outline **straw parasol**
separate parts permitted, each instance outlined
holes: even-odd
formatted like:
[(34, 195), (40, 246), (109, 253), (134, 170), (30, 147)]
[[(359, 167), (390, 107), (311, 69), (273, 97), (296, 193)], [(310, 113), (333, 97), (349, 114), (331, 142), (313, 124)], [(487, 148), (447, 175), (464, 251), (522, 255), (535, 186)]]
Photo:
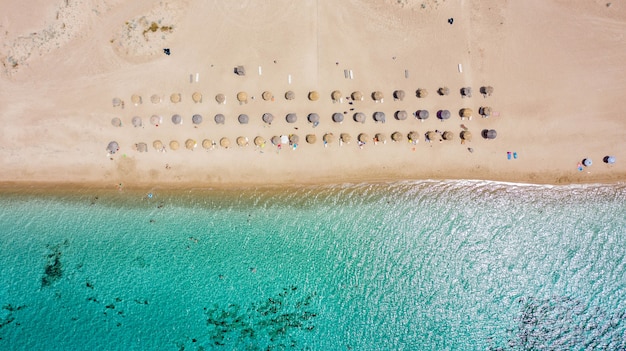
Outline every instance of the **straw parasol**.
[(131, 97), (131, 102), (135, 105), (143, 104), (142, 103), (142, 98), (141, 96), (137, 94), (133, 94)]
[(228, 138), (224, 137), (220, 139), (220, 146), (225, 147), (223, 148), (228, 148), (230, 145), (230, 140)]
[(363, 93), (360, 91), (353, 91), (351, 95), (352, 100), (357, 101), (363, 101)]
[(404, 110), (400, 110), (395, 112), (395, 118), (398, 120), (406, 120), (408, 116), (407, 112)]
[(160, 151), (164, 149), (164, 147), (163, 143), (159, 140), (155, 140), (153, 143), (153, 147), (157, 150)]
[(115, 141), (111, 141), (107, 146), (106, 150), (111, 154), (115, 154), (119, 149), (119, 144)]
[(333, 113), (332, 118), (333, 122), (340, 123), (342, 123), (344, 118), (344, 115), (341, 113)]
[(261, 147), (265, 146), (266, 141), (265, 140), (263, 137), (259, 136), (258, 136), (254, 138), (254, 144), (257, 146)]
[(202, 147), (207, 150), (213, 148), (214, 142), (212, 140), (208, 139), (204, 139), (202, 142)]
[(355, 122), (364, 123), (365, 123), (366, 119), (366, 115), (364, 113), (358, 112), (354, 114), (353, 118)]
[(491, 116), (492, 112), (492, 108), (490, 107), (480, 107), (479, 110), (480, 115), (484, 116), (482, 117), (487, 117)]
[(346, 133), (341, 133), (340, 136), (340, 140), (344, 143), (349, 144), (352, 139), (350, 134)]
[(153, 104), (157, 104), (161, 102), (161, 97), (159, 95), (155, 94), (153, 95), (152, 95), (150, 99)]
[(451, 115), (449, 110), (439, 110), (437, 114), (437, 117), (442, 120), (449, 119)]
[(431, 142), (439, 138), (439, 134), (433, 131), (428, 131), (426, 134), (426, 139)]
[(310, 134), (306, 135), (305, 139), (307, 143), (312, 144), (316, 143), (317, 139), (315, 134)]
[(121, 99), (116, 97), (112, 99), (112, 103), (113, 107), (117, 107), (121, 105), (122, 105), (122, 101)]
[(202, 101), (202, 94), (198, 92), (194, 92), (192, 95), (192, 99), (194, 103), (201, 103)]
[(442, 136), (444, 140), (448, 140), (447, 141), (453, 140), (454, 136), (452, 132), (450, 131), (445, 131)]
[(172, 93), (170, 97), (170, 101), (173, 103), (177, 103), (181, 101), (181, 94), (179, 93)]
[(462, 108), (459, 112), (459, 114), (461, 118), (471, 118), (473, 114), (473, 113), (472, 109), (468, 108)]
[(215, 100), (216, 100), (218, 104), (224, 104), (226, 99), (224, 94), (220, 94), (222, 93), (215, 95)]
[(319, 98), (319, 93), (316, 91), (310, 91), (308, 95), (308, 99), (311, 101), (317, 101)]
[(365, 133), (362, 133), (358, 135), (358, 141), (362, 142), (363, 143), (367, 142), (369, 139), (369, 135)]
[(201, 124), (203, 120), (202, 116), (198, 114), (194, 114), (192, 117), (192, 123), (197, 125)]
[(426, 89), (420, 88), (416, 90), (416, 96), (419, 98), (424, 98), (428, 96), (428, 91)]
[(407, 138), (410, 142), (415, 142), (419, 141), (419, 135), (417, 131), (412, 131), (408, 133)]
[(376, 133), (374, 137), (374, 140), (378, 142), (386, 143), (386, 135), (382, 133)]
[(244, 114), (240, 114), (238, 117), (238, 120), (240, 124), (247, 124), (249, 122), (249, 118), (248, 115)]
[(395, 131), (397, 132), (392, 133), (391, 138), (394, 142), (401, 141), (403, 137), (402, 133)]
[(290, 136), (289, 134), (289, 140), (290, 144), (298, 144), (299, 140), (299, 136), (295, 134), (291, 134)]
[(134, 127), (141, 127), (143, 125), (141, 117), (137, 116), (134, 116), (132, 119), (132, 123)]
[(171, 117), (172, 123), (178, 125), (182, 124), (182, 118), (179, 114), (175, 114)]
[(153, 125), (157, 126), (162, 123), (162, 117), (158, 115), (152, 115), (150, 119), (150, 123)]
[(225, 116), (222, 114), (216, 114), (214, 118), (216, 124), (224, 124), (225, 122)]
[(342, 97), (342, 95), (340, 91), (338, 90), (334, 90), (331, 94), (331, 96), (332, 100), (337, 101), (339, 101)]
[(236, 140), (236, 142), (238, 146), (243, 147), (248, 145), (248, 139), (247, 137), (239, 136)]
[(263, 122), (268, 123), (266, 124), (271, 124), (274, 118), (274, 116), (270, 113), (264, 113), (262, 117)]
[(297, 115), (294, 113), (290, 113), (286, 115), (286, 121), (289, 123), (295, 123), (297, 120)]
[(115, 117), (111, 120), (111, 124), (116, 127), (121, 127), (122, 123), (120, 118), (116, 117)]
[(497, 134), (496, 130), (492, 129), (489, 130), (485, 129), (482, 132), (482, 134), (483, 138), (488, 139), (495, 139), (497, 135)]
[(280, 136), (273, 136), (271, 139), (271, 143), (276, 146), (281, 144), (281, 140)]
[(317, 113), (310, 113), (307, 118), (309, 122), (314, 123), (318, 123), (320, 121), (320, 117), (319, 116)]
[(448, 87), (444, 86), (445, 87), (440, 87), (437, 92), (440, 96), (442, 96), (449, 95), (450, 91), (450, 89)]
[(386, 119), (384, 112), (382, 112), (378, 111), (380, 112), (376, 112), (373, 114), (373, 118), (375, 122), (380, 122), (384, 123)]
[(262, 99), (266, 101), (272, 100), (274, 98), (273, 94), (269, 91), (264, 91), (262, 94)]
[(333, 142), (335, 139), (334, 135), (331, 133), (326, 133), (323, 137), (323, 141), (328, 144)]
[(179, 143), (175, 140), (171, 140), (173, 141), (170, 141), (169, 145), (171, 150), (175, 150), (174, 151), (179, 149)]
[(191, 139), (187, 139), (185, 143), (185, 147), (190, 150), (192, 150), (197, 146), (197, 142), (195, 140)]
[(247, 93), (243, 92), (239, 92), (237, 95), (237, 100), (241, 103), (247, 103), (248, 97)]
[(461, 139), (464, 141), (471, 141), (472, 139), (472, 135), (470, 131), (462, 131), (460, 134)]
[(405, 91), (403, 90), (395, 90), (393, 94), (394, 99), (402, 101), (404, 99), (405, 95)]
[(373, 100), (379, 102), (377, 101), (381, 101), (385, 98), (384, 97), (383, 93), (379, 91), (376, 91), (371, 94)]
[(290, 90), (285, 93), (285, 99), (288, 100), (294, 100), (295, 98), (295, 94), (294, 92)]
[(425, 120), (429, 118), (429, 112), (426, 110), (418, 110), (416, 113), (416, 117), (421, 120)]
[(486, 97), (487, 96), (491, 96), (494, 90), (495, 89), (491, 86), (484, 86), (480, 88), (480, 92)]

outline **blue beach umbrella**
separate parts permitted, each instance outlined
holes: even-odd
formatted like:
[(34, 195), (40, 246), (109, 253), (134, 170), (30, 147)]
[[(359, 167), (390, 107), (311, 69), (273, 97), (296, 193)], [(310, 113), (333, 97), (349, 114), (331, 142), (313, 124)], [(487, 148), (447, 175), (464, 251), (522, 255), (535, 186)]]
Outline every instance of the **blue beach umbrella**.
[(582, 162), (585, 167), (588, 167), (592, 165), (592, 160), (588, 158), (587, 158), (582, 161), (584, 162)]
[(614, 164), (616, 160), (615, 156), (605, 156), (604, 158), (604, 162), (610, 164)]

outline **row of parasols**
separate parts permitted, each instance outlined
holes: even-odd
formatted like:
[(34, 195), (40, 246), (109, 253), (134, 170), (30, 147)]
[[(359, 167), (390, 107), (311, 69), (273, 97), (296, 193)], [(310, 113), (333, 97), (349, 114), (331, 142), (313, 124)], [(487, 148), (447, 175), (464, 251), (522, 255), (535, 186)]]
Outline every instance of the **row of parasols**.
[[(459, 112), (460, 119), (471, 119), (474, 113), (471, 108), (462, 108)], [(418, 110), (412, 114), (416, 118), (423, 121), (429, 118), (430, 114), (428, 110)], [(378, 111), (372, 114), (372, 117), (375, 122), (380, 122), (384, 123), (386, 120), (386, 113)], [(442, 121), (450, 118), (451, 114), (449, 110), (437, 110), (436, 117)], [(307, 121), (317, 125), (321, 120), (320, 114), (315, 113), (311, 113), (307, 115)], [(367, 116), (361, 112), (355, 112), (351, 118), (356, 122), (365, 123)], [(331, 120), (336, 123), (343, 123), (346, 113), (332, 113)], [(394, 113), (395, 120), (406, 120), (409, 113), (405, 110), (399, 110)], [(163, 117), (159, 115), (154, 115), (150, 117), (150, 124), (157, 126), (163, 123)], [(492, 113), (491, 107), (479, 107), (479, 114), (485, 118), (490, 116)], [(271, 124), (274, 120), (274, 115), (270, 113), (264, 113), (261, 117), (262, 121), (267, 124)], [(298, 119), (297, 113), (288, 113), (285, 117), (286, 123), (295, 123)], [(227, 118), (222, 114), (216, 114), (213, 118), (216, 124), (225, 124)], [(241, 114), (236, 118), (240, 124), (248, 124), (251, 118), (246, 114)], [(142, 118), (138, 116), (134, 116), (131, 121), (132, 125), (136, 127), (144, 126)], [(183, 117), (179, 114), (174, 114), (171, 118), (172, 123), (178, 125), (183, 124)], [(191, 119), (194, 125), (200, 125), (203, 121), (203, 117), (199, 114), (194, 114)], [(122, 127), (122, 122), (120, 118), (114, 117), (111, 122), (115, 127)]]
[[(284, 145), (297, 146), (301, 140), (297, 134), (290, 134), (288, 135), (277, 135), (270, 138), (270, 143), (280, 148)], [(424, 134), (425, 141), (429, 142), (446, 140), (450, 141), (454, 139), (454, 134), (450, 131), (429, 131)], [(359, 133), (357, 139), (359, 146), (371, 141), (378, 143), (386, 143), (388, 137), (383, 133), (376, 133), (373, 138), (366, 133)], [(333, 143), (337, 140), (336, 136), (332, 133), (325, 133), (322, 138), (323, 144), (326, 145)], [(414, 144), (418, 142), (420, 137), (419, 133), (415, 131), (411, 131), (406, 136), (407, 141)], [(212, 149), (216, 147), (218, 143), (211, 139), (204, 139), (201, 144), (204, 149)], [(107, 151), (111, 154), (115, 154), (119, 149), (119, 144), (115, 141), (111, 141), (107, 147)], [(341, 133), (338, 138), (341, 143), (349, 144), (352, 140), (352, 136), (348, 133)], [(254, 146), (265, 147), (267, 141), (262, 136), (258, 136), (253, 139)], [(192, 150), (196, 148), (198, 144), (196, 140), (190, 138), (186, 140), (184, 144), (187, 149)], [(249, 145), (249, 138), (241, 136), (236, 139), (236, 144), (240, 147), (244, 147)], [(469, 131), (462, 131), (459, 136), (463, 142), (472, 141), (472, 133)], [(404, 135), (400, 132), (395, 132), (391, 134), (391, 140), (395, 142), (399, 142), (405, 139)], [(160, 140), (155, 140), (152, 145), (157, 151), (165, 151), (165, 144)], [(219, 140), (219, 145), (225, 149), (231, 147), (231, 142), (229, 138), (224, 137)], [(490, 139), (496, 138), (496, 134), (495, 130), (484, 130), (482, 134), (484, 138)], [(140, 152), (148, 152), (148, 147), (146, 143), (135, 143), (135, 148)], [(318, 137), (314, 134), (309, 134), (304, 138), (308, 144), (315, 144)], [(170, 150), (178, 150), (180, 147), (180, 143), (173, 139), (169, 144)]]
[[(354, 91), (345, 99), (350, 99), (354, 101), (364, 101), (365, 95), (360, 91)], [(333, 102), (341, 102), (344, 96), (340, 90), (335, 90), (330, 93), (330, 97)], [(407, 95), (404, 90), (396, 90), (392, 92), (393, 99), (402, 101)], [(382, 102), (384, 98), (384, 93), (380, 91), (375, 91), (370, 94), (371, 99), (377, 102)], [(239, 103), (247, 103), (249, 98), (248, 93), (242, 91), (237, 93), (236, 98)], [(472, 97), (472, 87), (463, 87), (459, 89), (459, 94), (463, 97)], [(275, 95), (270, 91), (265, 91), (261, 94), (261, 98), (266, 101), (275, 101)], [(415, 91), (416, 98), (426, 98), (429, 94), (427, 89), (420, 88)], [(317, 91), (310, 91), (307, 95), (308, 100), (312, 101), (316, 101), (320, 99), (320, 93)], [(493, 92), (493, 87), (489, 86), (482, 86), (479, 91), (485, 96), (490, 96)], [(194, 103), (203, 103), (203, 95), (199, 92), (194, 92), (191, 97)], [(135, 105), (143, 104), (143, 98), (138, 94), (131, 95), (131, 102)], [(182, 101), (182, 95), (179, 93), (174, 93), (169, 96), (172, 103), (178, 103)], [(226, 103), (227, 97), (221, 93), (215, 95), (214, 99), (218, 104), (222, 104)], [(155, 94), (150, 97), (150, 101), (154, 104), (162, 103), (163, 99), (160, 94)], [(450, 94), (450, 89), (447, 87), (441, 87), (437, 89), (437, 94), (441, 96), (445, 96)], [(283, 97), (287, 100), (294, 100), (296, 97), (295, 91), (286, 91)], [(124, 106), (123, 100), (117, 97), (112, 99), (113, 107)]]

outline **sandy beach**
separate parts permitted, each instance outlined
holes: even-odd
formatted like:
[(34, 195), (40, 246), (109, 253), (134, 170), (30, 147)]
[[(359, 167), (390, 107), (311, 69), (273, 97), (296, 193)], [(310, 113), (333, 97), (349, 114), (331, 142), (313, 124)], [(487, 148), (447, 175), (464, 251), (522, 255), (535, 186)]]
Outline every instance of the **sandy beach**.
[[(410, 179), (475, 179), (552, 184), (626, 181), (625, 120), (621, 114), (621, 103), (626, 91), (626, 6), (623, 2), (591, 1), (465, 1), (461, 0), (281, 1), (160, 1), (31, 0), (7, 4), (0, 18), (0, 181), (6, 185), (65, 184), (107, 187), (202, 187), (392, 181)], [(298, 135), (297, 145), (272, 145), (272, 137)], [(426, 133), (451, 131), (452, 140), (439, 141), (439, 132), (429, 143)], [(422, 121), (413, 116), (419, 110), (429, 110), (429, 118)], [(497, 130), (496, 139), (482, 138), (483, 130)], [(355, 90), (364, 93), (362, 102), (349, 99)], [(265, 112), (275, 116), (271, 126), (261, 120)], [(113, 155), (106, 150), (112, 140), (120, 146)], [(316, 126), (306, 119), (313, 112), (321, 118)], [(354, 122), (355, 112), (366, 115), (365, 123)], [(470, 131), (473, 140), (461, 142), (462, 131)], [(351, 134), (350, 143), (339, 143), (341, 133)], [(384, 112), (385, 123), (374, 121), (375, 112)], [(267, 142), (262, 148), (253, 144), (259, 135)], [(322, 137), (331, 132), (335, 140), (325, 145)], [(237, 122), (241, 113), (250, 117), (247, 125)], [(449, 110), (449, 119), (438, 119), (437, 112)], [(472, 119), (460, 117), (465, 108), (472, 110)], [(492, 109), (488, 119), (478, 113), (485, 107)], [(248, 138), (247, 146), (237, 146), (237, 137)], [(396, 111), (406, 111), (407, 119), (395, 119)], [(343, 123), (332, 122), (334, 113), (343, 115)], [(403, 99), (393, 99), (397, 89), (406, 92)], [(337, 102), (330, 97), (336, 89), (343, 95)], [(234, 68), (243, 65), (246, 75), (236, 75)], [(493, 87), (492, 94), (480, 94), (481, 87)], [(377, 90), (385, 97), (378, 102), (371, 97)], [(285, 120), (289, 113), (298, 115), (294, 124)], [(161, 140), (165, 150), (157, 151), (152, 145)], [(238, 92), (246, 92), (247, 101), (238, 102)], [(202, 115), (202, 123), (193, 124), (192, 115)], [(173, 124), (172, 115), (181, 115), (182, 124)], [(230, 148), (220, 146), (220, 139), (229, 138)], [(464, 87), (471, 87), (471, 97), (460, 94)], [(217, 113), (225, 116), (224, 124), (215, 123)], [(315, 134), (317, 141), (311, 145), (304, 138)], [(197, 145), (190, 151), (185, 144), (189, 138)], [(207, 149), (202, 145), (205, 139), (217, 144)], [(450, 88), (447, 96), (436, 93), (442, 87)], [(151, 123), (152, 115), (162, 118), (158, 126)], [(419, 135), (417, 142), (406, 137), (413, 131)], [(315, 102), (308, 98), (313, 90), (320, 95)], [(398, 142), (391, 141), (394, 132), (403, 134)], [(418, 89), (426, 89), (427, 96), (416, 97)], [(136, 148), (140, 142), (148, 146), (145, 153)], [(287, 91), (295, 93), (292, 101), (284, 98)], [(173, 151), (170, 141), (178, 141), (180, 148)], [(585, 158), (594, 161), (589, 167), (581, 165)], [(269, 91), (274, 98), (263, 100), (264, 91)], [(224, 94), (224, 104), (216, 101), (217, 94)], [(141, 126), (133, 126), (133, 117), (139, 117)], [(386, 142), (373, 140), (379, 132)], [(602, 162), (611, 155), (616, 163)], [(365, 144), (357, 143), (362, 133)]]

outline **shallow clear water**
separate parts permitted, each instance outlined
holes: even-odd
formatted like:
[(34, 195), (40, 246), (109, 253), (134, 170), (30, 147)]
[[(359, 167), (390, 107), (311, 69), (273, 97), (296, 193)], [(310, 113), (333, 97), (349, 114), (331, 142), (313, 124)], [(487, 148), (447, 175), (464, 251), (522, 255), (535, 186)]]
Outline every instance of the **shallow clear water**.
[(7, 350), (380, 350), (556, 349), (626, 349), (626, 185), (537, 186), (465, 181), (395, 183), (233, 191), (197, 190), (172, 194), (153, 189), (152, 198), (136, 193), (53, 195), (4, 195), (0, 197), (0, 349)]

